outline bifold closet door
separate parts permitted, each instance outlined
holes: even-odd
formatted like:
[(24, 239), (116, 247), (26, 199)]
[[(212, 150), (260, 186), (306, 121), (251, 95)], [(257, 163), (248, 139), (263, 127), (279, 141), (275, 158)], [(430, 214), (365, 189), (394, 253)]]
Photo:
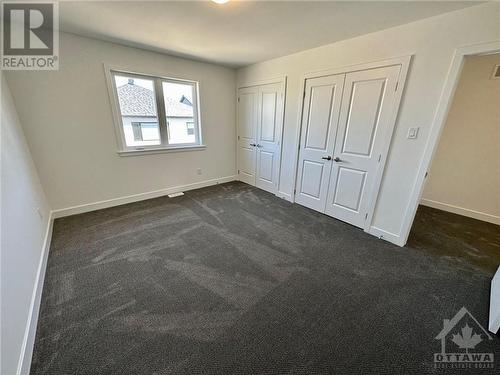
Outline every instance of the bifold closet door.
[(257, 139), (256, 146), (257, 150), (256, 165), (256, 186), (269, 192), (276, 193), (278, 188), (279, 170), (281, 143), (281, 137), (283, 117), (283, 100), (282, 83), (277, 83), (259, 86), (258, 99), (258, 103)]
[(238, 151), (238, 174), (239, 180), (255, 186), (256, 174), (256, 148), (258, 109), (258, 88), (254, 87), (239, 89), (238, 96)]
[(346, 74), (340, 116), (333, 154), (331, 175), (326, 209), (324, 213), (359, 227), (364, 227), (370, 205), (377, 199), (373, 193), (375, 176), (382, 158), (384, 147), (390, 140), (393, 127), (392, 116), (396, 103), (396, 90), (400, 65), (354, 72)]
[(331, 157), (333, 151), (341, 103), (345, 74), (329, 76), (307, 79), (305, 85), (305, 91), (298, 168), (295, 201), (298, 203), (321, 212), (325, 211), (331, 167)]
[(283, 118), (283, 104), (284, 100), (283, 83), (269, 84), (238, 89), (238, 170), (239, 180), (273, 193), (277, 192), (278, 186)]

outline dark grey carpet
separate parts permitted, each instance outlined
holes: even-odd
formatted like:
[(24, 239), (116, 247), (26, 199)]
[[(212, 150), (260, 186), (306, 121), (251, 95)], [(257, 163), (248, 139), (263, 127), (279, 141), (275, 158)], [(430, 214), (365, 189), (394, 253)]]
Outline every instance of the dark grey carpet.
[[(183, 197), (171, 199), (165, 197), (56, 220), (45, 283), (31, 374), (254, 374), (451, 374), (455, 371), (434, 369), (433, 354), (440, 351), (440, 342), (434, 339), (442, 328), (443, 319), (450, 319), (463, 306), (467, 307), (483, 325), (487, 326), (490, 273), (407, 248), (400, 248), (370, 236), (351, 226), (241, 183), (231, 183), (189, 192)], [(496, 353), (496, 372), (500, 367), (500, 340), (496, 335), (492, 341), (486, 340), (476, 348)], [(471, 370), (473, 374), (495, 372)]]
[(482, 221), (424, 206), (419, 206), (408, 242), (408, 246), (437, 256), (448, 258), (483, 269), (487, 272), (494, 273), (500, 263), (500, 226)]

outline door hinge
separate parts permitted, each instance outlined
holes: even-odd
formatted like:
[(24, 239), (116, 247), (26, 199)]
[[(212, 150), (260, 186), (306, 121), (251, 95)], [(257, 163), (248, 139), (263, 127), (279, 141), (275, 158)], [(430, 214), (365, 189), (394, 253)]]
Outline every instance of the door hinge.
[(306, 91), (304, 89), (303, 95), (303, 99), (304, 99), (306, 95)]
[(399, 83), (399, 81), (396, 82), (395, 91), (399, 90), (398, 89)]
[(424, 178), (427, 178), (428, 174), (428, 172), (426, 172)]
[(240, 174), (240, 170), (238, 168), (237, 173), (238, 174)]
[(367, 212), (365, 215), (365, 220), (367, 220), (368, 214)]
[(237, 101), (240, 102), (240, 97), (239, 98), (238, 96)]
[(296, 189), (294, 189), (294, 194), (296, 194)]
[(379, 154), (378, 161), (379, 163), (381, 160), (381, 154)]
[(240, 136), (237, 136), (237, 139), (240, 140)]

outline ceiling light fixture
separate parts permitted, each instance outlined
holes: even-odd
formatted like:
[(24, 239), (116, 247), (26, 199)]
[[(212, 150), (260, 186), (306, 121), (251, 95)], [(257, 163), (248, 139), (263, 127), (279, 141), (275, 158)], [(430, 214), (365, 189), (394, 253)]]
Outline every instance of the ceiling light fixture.
[(215, 3), (220, 4), (224, 4), (230, 1), (228, 0), (211, 0)]

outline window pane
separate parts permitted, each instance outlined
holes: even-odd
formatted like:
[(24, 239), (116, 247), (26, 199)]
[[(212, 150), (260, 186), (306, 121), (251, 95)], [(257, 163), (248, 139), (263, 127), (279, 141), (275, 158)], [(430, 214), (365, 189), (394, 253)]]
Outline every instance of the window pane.
[(134, 141), (156, 141), (160, 139), (160, 135), (158, 131), (158, 122), (132, 122), (132, 126)]
[(164, 81), (162, 84), (165, 103), (165, 110), (167, 119), (168, 135), (168, 144), (177, 144), (196, 143), (194, 127), (194, 112), (193, 107), (194, 85), (188, 84), (169, 82)]
[(114, 77), (118, 96), (122, 121), (126, 144), (128, 146), (142, 146), (159, 145), (161, 144), (159, 128), (159, 124), (156, 107), (154, 84), (153, 80), (123, 75), (115, 75)]

